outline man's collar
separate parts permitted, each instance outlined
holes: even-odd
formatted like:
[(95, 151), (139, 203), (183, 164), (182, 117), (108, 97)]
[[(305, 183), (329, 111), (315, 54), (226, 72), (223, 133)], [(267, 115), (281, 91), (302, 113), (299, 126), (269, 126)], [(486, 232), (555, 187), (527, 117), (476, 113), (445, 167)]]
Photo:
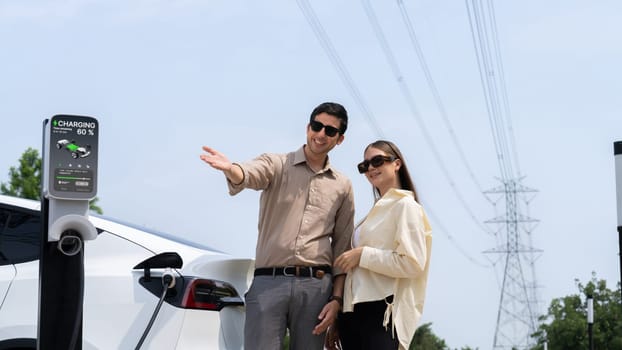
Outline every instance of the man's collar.
[[(302, 145), (294, 154), (294, 165), (296, 165), (307, 162), (304, 150), (305, 145)], [(324, 167), (323, 166), (322, 171), (332, 171), (329, 156), (327, 155)]]
[(297, 165), (301, 163), (306, 162), (306, 158), (304, 152), (304, 145), (298, 149), (294, 154), (294, 165)]

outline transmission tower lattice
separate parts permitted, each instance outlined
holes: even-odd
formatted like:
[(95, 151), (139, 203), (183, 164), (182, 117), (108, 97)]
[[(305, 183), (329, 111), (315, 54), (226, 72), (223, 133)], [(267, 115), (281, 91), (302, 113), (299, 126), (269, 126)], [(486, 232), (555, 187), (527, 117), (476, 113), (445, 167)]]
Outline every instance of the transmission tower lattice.
[(496, 254), (498, 259), (492, 259), (496, 267), (501, 267), (503, 274), (496, 326), (493, 345), (493, 349), (530, 349), (535, 345), (531, 336), (537, 329), (538, 308), (535, 272), (535, 262), (542, 251), (533, 248), (531, 242), (531, 233), (539, 221), (526, 215), (529, 203), (537, 191), (522, 185), (520, 179), (501, 180), (502, 186), (483, 192), (495, 204), (502, 202), (505, 213), (485, 222), (496, 226), (497, 246), (483, 253)]

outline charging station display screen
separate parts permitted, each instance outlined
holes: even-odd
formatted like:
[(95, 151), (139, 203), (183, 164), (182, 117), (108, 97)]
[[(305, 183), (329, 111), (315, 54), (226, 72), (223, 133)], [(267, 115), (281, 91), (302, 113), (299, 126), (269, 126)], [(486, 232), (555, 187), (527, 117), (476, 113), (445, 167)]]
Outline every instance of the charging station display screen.
[(91, 199), (96, 196), (97, 188), (97, 171), (98, 137), (99, 124), (95, 118), (83, 116), (63, 115), (55, 115), (49, 122), (49, 144), (47, 145), (49, 154), (49, 181), (48, 192), (53, 197), (63, 199)]

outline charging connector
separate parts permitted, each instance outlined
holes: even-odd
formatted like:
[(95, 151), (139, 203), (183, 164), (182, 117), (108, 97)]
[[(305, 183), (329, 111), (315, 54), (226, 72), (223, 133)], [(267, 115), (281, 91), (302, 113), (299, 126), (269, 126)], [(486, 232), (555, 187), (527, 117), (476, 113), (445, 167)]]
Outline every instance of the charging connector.
[(165, 289), (169, 289), (174, 288), (176, 281), (175, 277), (171, 268), (166, 268), (162, 276), (162, 283), (165, 288)]

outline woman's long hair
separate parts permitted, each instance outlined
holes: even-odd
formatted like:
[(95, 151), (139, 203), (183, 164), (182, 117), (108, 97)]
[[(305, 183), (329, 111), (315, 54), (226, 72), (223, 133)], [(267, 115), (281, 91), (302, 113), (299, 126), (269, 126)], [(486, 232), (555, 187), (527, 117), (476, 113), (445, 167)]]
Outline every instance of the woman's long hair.
[[(415, 201), (419, 202), (417, 193), (416, 189), (409, 172), (404, 158), (401, 152), (397, 146), (392, 142), (384, 140), (378, 140), (366, 146), (365, 151), (370, 148), (375, 148), (380, 150), (401, 160), (401, 165), (398, 171), (398, 175), (401, 186), (401, 189), (410, 190), (413, 194)], [(380, 198), (380, 194), (377, 188), (374, 187), (374, 197), (376, 200)]]

